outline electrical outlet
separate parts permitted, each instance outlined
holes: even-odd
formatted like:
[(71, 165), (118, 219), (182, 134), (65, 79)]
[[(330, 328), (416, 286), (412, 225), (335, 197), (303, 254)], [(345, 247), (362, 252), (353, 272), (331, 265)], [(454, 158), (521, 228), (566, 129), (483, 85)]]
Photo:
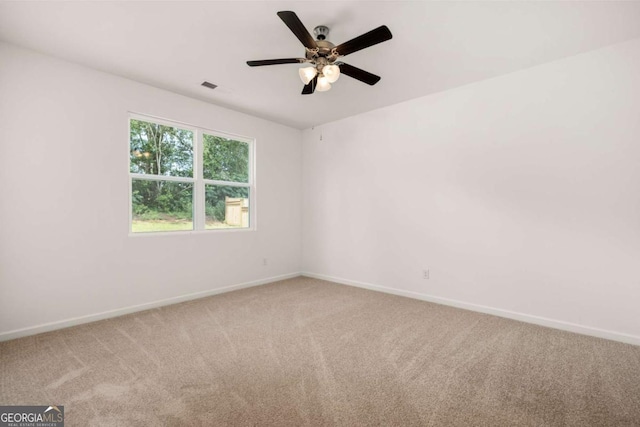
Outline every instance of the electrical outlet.
[(429, 269), (425, 269), (424, 271), (423, 269), (423, 279), (428, 280), (430, 277), (430, 273)]

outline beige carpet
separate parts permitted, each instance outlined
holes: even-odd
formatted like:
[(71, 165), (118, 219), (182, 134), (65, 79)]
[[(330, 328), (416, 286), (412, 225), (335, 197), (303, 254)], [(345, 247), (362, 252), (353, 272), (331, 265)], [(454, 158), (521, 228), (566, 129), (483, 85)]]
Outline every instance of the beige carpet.
[(68, 426), (229, 425), (358, 425), (591, 426), (640, 426), (640, 347), (558, 331), (482, 314), (306, 278), (298, 278), (0, 344), (0, 404), (63, 404)]

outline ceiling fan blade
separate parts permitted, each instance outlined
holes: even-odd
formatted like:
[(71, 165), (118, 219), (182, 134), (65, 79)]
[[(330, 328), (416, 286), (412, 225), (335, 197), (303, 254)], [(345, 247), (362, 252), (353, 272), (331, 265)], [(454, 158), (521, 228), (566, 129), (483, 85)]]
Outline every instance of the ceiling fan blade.
[(314, 39), (307, 30), (296, 14), (292, 11), (281, 11), (277, 13), (277, 14), (287, 26), (294, 34), (306, 48), (311, 49), (317, 48), (317, 45)]
[(277, 59), (261, 60), (257, 60), (247, 61), (247, 65), (254, 67), (257, 66), (274, 65), (283, 64), (298, 63), (302, 63), (306, 62), (306, 59), (300, 58), (286, 58), (284, 59)]
[(341, 73), (370, 85), (375, 85), (381, 78), (381, 77), (345, 63), (340, 63), (339, 65)]
[(387, 26), (383, 25), (362, 35), (343, 43), (335, 48), (340, 55), (344, 56), (360, 50), (388, 40), (392, 38), (392, 35)]
[(308, 83), (310, 84), (305, 85), (302, 91), (303, 96), (304, 95), (313, 94), (315, 90), (318, 77), (318, 75), (317, 75)]

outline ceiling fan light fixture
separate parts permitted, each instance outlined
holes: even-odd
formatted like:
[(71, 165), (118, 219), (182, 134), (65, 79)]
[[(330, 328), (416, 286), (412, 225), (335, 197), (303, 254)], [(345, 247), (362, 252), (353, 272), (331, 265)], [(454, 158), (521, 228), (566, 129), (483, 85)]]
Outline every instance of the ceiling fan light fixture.
[(318, 72), (316, 68), (314, 67), (305, 67), (299, 69), (299, 75), (302, 82), (306, 85), (314, 79)]
[(324, 75), (329, 83), (333, 83), (339, 79), (340, 75), (340, 67), (334, 64), (330, 64), (323, 67), (322, 71), (323, 77)]
[(317, 82), (316, 91), (321, 92), (327, 91), (331, 89), (331, 85), (327, 77), (323, 75), (318, 78)]

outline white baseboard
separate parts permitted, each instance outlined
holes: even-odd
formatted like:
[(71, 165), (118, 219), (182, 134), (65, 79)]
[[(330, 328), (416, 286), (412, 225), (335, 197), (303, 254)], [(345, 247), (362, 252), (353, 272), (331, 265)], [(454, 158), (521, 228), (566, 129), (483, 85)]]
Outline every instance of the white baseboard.
[(0, 333), (0, 342), (46, 332), (124, 315), (178, 303), (223, 293), (270, 283), (300, 276), (302, 273), (296, 272), (244, 283), (193, 293), (146, 303), (79, 317), (72, 318), (9, 331)]
[(640, 345), (640, 336), (633, 335), (607, 330), (591, 327), (553, 319), (496, 308), (471, 303), (414, 292), (396, 289), (362, 282), (308, 272), (302, 272), (303, 276), (324, 280), (332, 282), (391, 294), (435, 303), (469, 310), (493, 315), (552, 328), (621, 342), (636, 345)]

